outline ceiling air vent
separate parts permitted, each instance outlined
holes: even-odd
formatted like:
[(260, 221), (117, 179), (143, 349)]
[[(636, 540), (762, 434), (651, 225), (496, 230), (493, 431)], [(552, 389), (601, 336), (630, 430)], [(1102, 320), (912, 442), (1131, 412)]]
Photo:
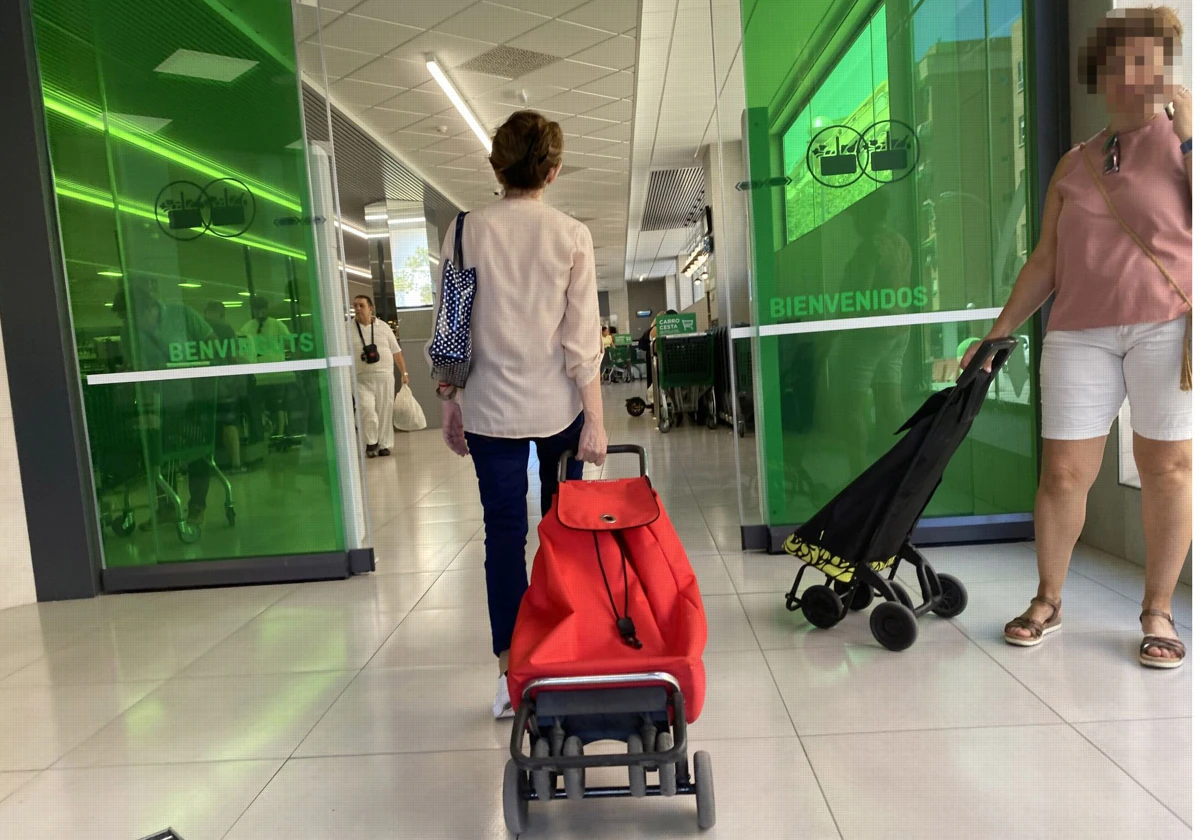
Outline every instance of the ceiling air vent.
[(704, 212), (705, 192), (705, 171), (701, 166), (679, 169), (654, 171), (650, 173), (647, 197), (642, 226), (643, 231), (663, 230), (689, 227), (699, 219)]
[(509, 79), (516, 79), (559, 61), (558, 57), (542, 53), (506, 46), (499, 46), (459, 66), (460, 69)]

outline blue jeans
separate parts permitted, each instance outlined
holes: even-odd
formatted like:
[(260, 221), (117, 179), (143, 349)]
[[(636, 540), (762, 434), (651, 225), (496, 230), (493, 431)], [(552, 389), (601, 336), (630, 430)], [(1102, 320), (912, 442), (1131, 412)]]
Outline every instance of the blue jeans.
[[(537, 447), (541, 488), (541, 509), (544, 517), (549, 511), (558, 485), (558, 464), (564, 452), (577, 450), (583, 425), (582, 413), (568, 428), (554, 436), (538, 439), (503, 439), (467, 433), (466, 438), (478, 479), (485, 526), (485, 568), (494, 654), (498, 656), (509, 649), (520, 604), (528, 585), (525, 558), (528, 523), (527, 511), (529, 446), (531, 442)], [(568, 477), (574, 481), (583, 478), (583, 463), (572, 458), (568, 470)]]

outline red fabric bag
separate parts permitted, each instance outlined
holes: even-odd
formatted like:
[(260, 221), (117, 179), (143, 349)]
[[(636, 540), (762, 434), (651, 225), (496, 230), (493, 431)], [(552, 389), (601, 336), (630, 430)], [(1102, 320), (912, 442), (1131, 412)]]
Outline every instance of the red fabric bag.
[[(537, 678), (612, 675), (664, 671), (677, 678), (683, 691), (689, 724), (699, 716), (706, 686), (702, 655), (707, 639), (707, 625), (698, 585), (684, 549), (647, 477), (631, 479), (561, 482), (552, 509), (539, 525), (540, 547), (535, 558), (531, 582), (520, 607), (510, 652), (509, 689), (514, 705), (520, 703), (524, 686)], [(633, 635), (624, 639), (617, 621), (627, 616), (633, 621)]]

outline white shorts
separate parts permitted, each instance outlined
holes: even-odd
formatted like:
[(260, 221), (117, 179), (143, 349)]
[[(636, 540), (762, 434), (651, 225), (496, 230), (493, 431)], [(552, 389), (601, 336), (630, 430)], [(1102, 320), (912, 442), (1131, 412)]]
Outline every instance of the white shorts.
[(1107, 436), (1127, 396), (1129, 401), (1133, 431), (1145, 439), (1157, 441), (1179, 441), (1192, 439), (1192, 394), (1179, 388), (1186, 317), (1163, 323), (1050, 332), (1045, 336), (1041, 364), (1042, 438), (1052, 440), (1083, 440)]

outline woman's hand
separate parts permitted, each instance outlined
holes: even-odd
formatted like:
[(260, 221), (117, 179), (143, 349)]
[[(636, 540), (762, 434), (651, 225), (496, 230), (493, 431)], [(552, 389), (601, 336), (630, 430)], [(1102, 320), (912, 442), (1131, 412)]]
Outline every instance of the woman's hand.
[(466, 457), (469, 453), (464, 431), (461, 406), (458, 402), (443, 400), (442, 405), (442, 425), (443, 439), (450, 450), (461, 457)]
[[(966, 369), (978, 351), (982, 343), (981, 341), (975, 341), (966, 351), (960, 363), (960, 369)], [(990, 373), (992, 369), (992, 360), (990, 359), (982, 365), (984, 370)], [(984, 340), (994, 340), (1000, 336), (989, 333)]]
[(1181, 143), (1192, 138), (1192, 98), (1190, 90), (1186, 87), (1180, 86), (1176, 91), (1171, 103), (1174, 110), (1172, 126)]
[(581, 432), (577, 455), (578, 460), (598, 466), (602, 466), (606, 459), (608, 444), (608, 437), (602, 421), (586, 420)]

